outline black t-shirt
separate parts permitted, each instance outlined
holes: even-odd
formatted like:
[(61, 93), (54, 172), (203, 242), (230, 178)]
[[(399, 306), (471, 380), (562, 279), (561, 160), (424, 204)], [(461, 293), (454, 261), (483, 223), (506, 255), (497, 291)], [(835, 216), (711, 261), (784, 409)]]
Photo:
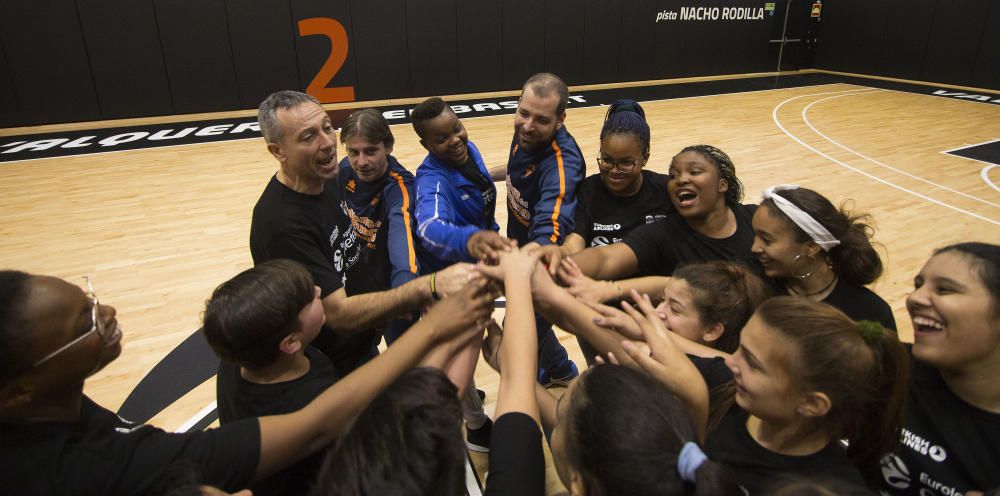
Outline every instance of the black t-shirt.
[[(261, 384), (248, 381), (241, 376), (240, 365), (224, 361), (220, 363), (217, 381), (218, 408), (220, 423), (225, 425), (241, 419), (290, 413), (299, 410), (337, 381), (339, 377), (329, 359), (318, 350), (310, 346), (304, 351), (310, 362), (310, 370), (300, 378), (274, 384)], [(306, 494), (321, 466), (323, 453), (319, 452), (291, 466), (255, 483), (251, 487), (254, 495)]]
[(491, 435), (491, 449), (485, 495), (490, 496), (543, 496), (545, 492), (545, 462), (542, 447), (542, 436), (539, 427), (531, 417), (521, 412), (508, 412), (496, 420)]
[(694, 231), (680, 215), (674, 214), (668, 216), (664, 221), (639, 227), (624, 238), (623, 242), (631, 248), (637, 258), (640, 276), (659, 275), (669, 277), (680, 263), (689, 263), (722, 260), (730, 260), (744, 263), (755, 273), (763, 276), (763, 270), (758, 259), (751, 251), (754, 237), (751, 221), (758, 205), (741, 205), (733, 209), (737, 225), (735, 233), (727, 238), (721, 239), (710, 238)]
[(788, 477), (795, 476), (834, 478), (860, 486), (864, 486), (864, 480), (858, 470), (847, 457), (845, 451), (837, 441), (832, 442), (820, 451), (811, 455), (793, 456), (776, 453), (759, 445), (750, 434), (746, 426), (749, 414), (734, 403), (724, 415), (717, 427), (706, 436), (705, 451), (709, 459), (726, 465), (732, 470), (737, 481), (750, 495), (765, 494), (765, 490)]
[[(250, 234), (250, 250), (255, 264), (281, 258), (291, 259), (304, 265), (312, 275), (315, 284), (321, 288), (321, 297), (325, 297), (344, 286), (346, 273), (360, 259), (359, 244), (349, 218), (343, 210), (340, 191), (336, 179), (327, 182), (319, 195), (309, 195), (296, 192), (272, 177), (254, 208)], [(379, 337), (372, 332), (358, 333), (344, 337), (325, 326), (312, 344), (329, 357), (337, 367), (353, 368), (361, 357), (367, 356)]]
[(833, 290), (822, 302), (837, 308), (854, 320), (869, 320), (878, 322), (888, 329), (896, 330), (896, 325), (891, 308), (886, 301), (866, 287), (853, 284), (843, 280), (839, 280)]
[(641, 170), (643, 181), (638, 192), (631, 196), (625, 197), (616, 196), (608, 191), (598, 174), (587, 177), (582, 183), (578, 191), (578, 201), (575, 213), (575, 233), (584, 238), (587, 247), (606, 245), (619, 242), (634, 229), (640, 226), (661, 221), (674, 211), (667, 189), (669, 176), (646, 170)]
[(898, 455), (887, 455), (882, 462), (883, 490), (890, 494), (907, 495), (936, 495), (956, 496), (973, 490), (984, 491), (1000, 487), (1000, 414), (989, 412), (968, 404), (951, 391), (936, 369), (913, 359), (907, 414)]
[(688, 354), (688, 357), (702, 375), (710, 391), (719, 386), (727, 383), (733, 380), (733, 376), (731, 371), (725, 363), (725, 359), (720, 357), (706, 358)]
[(172, 464), (184, 460), (196, 463), (200, 483), (216, 486), (231, 492), (248, 487), (258, 464), (260, 456), (260, 432), (257, 419), (246, 419), (217, 429), (185, 433), (168, 433), (158, 428), (128, 422), (84, 396), (79, 419), (73, 422), (45, 422), (29, 424), (0, 424), (0, 492), (19, 496), (42, 495), (142, 495), (152, 487)]

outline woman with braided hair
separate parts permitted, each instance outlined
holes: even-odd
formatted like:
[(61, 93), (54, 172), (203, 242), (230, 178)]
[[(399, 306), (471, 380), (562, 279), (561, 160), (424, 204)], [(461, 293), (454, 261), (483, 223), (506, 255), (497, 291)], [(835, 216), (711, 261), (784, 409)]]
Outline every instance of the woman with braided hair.
[[(560, 263), (559, 276), (570, 288), (571, 293), (587, 301), (598, 302), (620, 298), (632, 288), (649, 295), (661, 295), (668, 276), (682, 263), (722, 260), (741, 262), (757, 274), (762, 275), (760, 264), (750, 250), (753, 240), (751, 220), (758, 206), (742, 204), (743, 190), (732, 161), (726, 153), (712, 145), (693, 145), (685, 148), (672, 159), (669, 171), (671, 179), (668, 186), (669, 197), (676, 211), (661, 222), (636, 228), (618, 244), (589, 248)], [(613, 279), (643, 276), (637, 279), (613, 281)], [(555, 260), (549, 260), (550, 268)]]
[(890, 306), (880, 297), (866, 287), (880, 276), (883, 268), (881, 260), (870, 240), (872, 228), (865, 222), (867, 215), (854, 216), (844, 208), (838, 209), (827, 198), (812, 190), (792, 185), (779, 185), (767, 189), (763, 194), (763, 200), (753, 218), (754, 240), (752, 250), (763, 266), (766, 275), (774, 279), (779, 287), (790, 295), (803, 297), (829, 304), (839, 309), (854, 320), (874, 320), (891, 329), (897, 329)]

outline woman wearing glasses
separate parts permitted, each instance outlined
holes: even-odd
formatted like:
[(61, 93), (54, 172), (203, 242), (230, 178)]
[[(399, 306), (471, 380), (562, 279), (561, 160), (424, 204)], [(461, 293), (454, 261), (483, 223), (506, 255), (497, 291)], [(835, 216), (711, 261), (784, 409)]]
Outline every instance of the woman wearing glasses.
[(4, 493), (24, 495), (121, 494), (146, 494), (166, 477), (170, 468), (180, 463), (194, 463), (199, 483), (236, 491), (326, 446), (346, 429), (347, 424), (374, 396), (433, 350), (435, 359), (447, 357), (473, 337), (468, 330), (481, 328), (493, 310), (493, 297), (483, 280), (472, 281), (454, 297), (439, 302), (386, 352), (336, 383), (302, 409), (289, 414), (239, 420), (213, 430), (171, 434), (155, 427), (130, 423), (90, 400), (83, 392), (84, 380), (121, 355), (121, 332), (114, 307), (99, 304), (88, 280), (86, 292), (62, 279), (13, 271), (0, 271), (0, 486)]
[(662, 220), (674, 210), (667, 191), (669, 176), (644, 169), (650, 153), (650, 131), (642, 107), (636, 102), (629, 100), (618, 100), (608, 109), (600, 136), (599, 173), (588, 177), (581, 183), (575, 215), (575, 231), (567, 236), (563, 249), (564, 255), (570, 255), (589, 247), (617, 243), (636, 227)]

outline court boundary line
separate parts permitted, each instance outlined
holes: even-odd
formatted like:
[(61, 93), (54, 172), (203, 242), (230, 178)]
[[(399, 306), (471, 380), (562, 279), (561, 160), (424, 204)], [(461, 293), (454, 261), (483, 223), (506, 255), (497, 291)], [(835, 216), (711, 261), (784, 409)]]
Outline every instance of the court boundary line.
[(175, 431), (178, 433), (186, 433), (194, 426), (217, 410), (217, 400), (214, 400), (200, 410), (193, 416), (179, 426)]
[(816, 96), (851, 92), (849, 91), (842, 91), (840, 92), (832, 92), (813, 94), (801, 95), (784, 100), (773, 108), (772, 113), (772, 120), (784, 134), (804, 147), (825, 158), (847, 169), (886, 185), (938, 205), (973, 217), (995, 225), (1000, 225), (1000, 222), (960, 208), (908, 189), (847, 164), (807, 144), (796, 136), (788, 131), (781, 123), (777, 115), (778, 111), (786, 104), (794, 100), (811, 96)]
[(859, 95), (865, 95), (878, 93), (882, 91), (880, 88), (875, 91), (832, 96), (820, 99), (810, 103), (803, 109), (801, 114), (804, 122), (811, 130), (827, 141), (854, 155), (878, 165), (911, 178), (927, 184), (988, 205), (993, 207), (1000, 208), (1000, 204), (994, 203), (932, 181), (912, 174), (908, 172), (889, 165), (866, 155), (842, 144), (826, 135), (815, 127), (808, 118), (808, 111), (816, 104), (833, 99)]

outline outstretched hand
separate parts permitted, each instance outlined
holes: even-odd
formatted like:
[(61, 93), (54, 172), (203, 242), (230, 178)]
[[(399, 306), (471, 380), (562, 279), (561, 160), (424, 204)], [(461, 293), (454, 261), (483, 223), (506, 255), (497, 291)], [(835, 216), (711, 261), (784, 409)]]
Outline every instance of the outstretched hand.
[(572, 258), (566, 258), (562, 262), (559, 268), (558, 273), (560, 280), (568, 286), (568, 292), (582, 301), (589, 302), (600, 303), (615, 298), (619, 296), (617, 287), (610, 281), (597, 281), (585, 275), (580, 268)]
[(597, 312), (601, 316), (593, 318), (593, 323), (600, 327), (615, 331), (627, 338), (634, 340), (644, 340), (645, 338), (637, 322), (629, 315), (622, 310), (605, 304), (583, 301), (587, 306)]
[(546, 267), (550, 276), (555, 277), (559, 268), (564, 256), (561, 245), (540, 245), (537, 243), (529, 243), (524, 247), (538, 254), (541, 261)]
[(491, 316), (494, 309), (494, 301), (498, 294), (485, 278), (476, 278), (471, 280), (461, 289), (433, 305), (421, 320), (431, 326), (435, 333), (435, 339), (440, 342), (456, 338), (465, 333), (481, 332)]
[(530, 278), (535, 270), (538, 262), (539, 256), (537, 252), (526, 247), (519, 250), (513, 250), (501, 253), (497, 265), (488, 265), (482, 262), (477, 266), (477, 270), (482, 274), (491, 279), (499, 281), (503, 281), (511, 277), (523, 277)]
[(475, 265), (466, 263), (456, 263), (448, 267), (439, 271), (434, 275), (435, 279), (435, 288), (438, 295), (442, 297), (450, 295), (457, 292), (465, 286), (472, 279), (479, 277), (479, 275), (475, 269)]
[(467, 242), (467, 251), (470, 256), (478, 260), (490, 263), (497, 263), (501, 253), (517, 249), (517, 244), (516, 240), (507, 238), (492, 230), (480, 230), (471, 235)]

